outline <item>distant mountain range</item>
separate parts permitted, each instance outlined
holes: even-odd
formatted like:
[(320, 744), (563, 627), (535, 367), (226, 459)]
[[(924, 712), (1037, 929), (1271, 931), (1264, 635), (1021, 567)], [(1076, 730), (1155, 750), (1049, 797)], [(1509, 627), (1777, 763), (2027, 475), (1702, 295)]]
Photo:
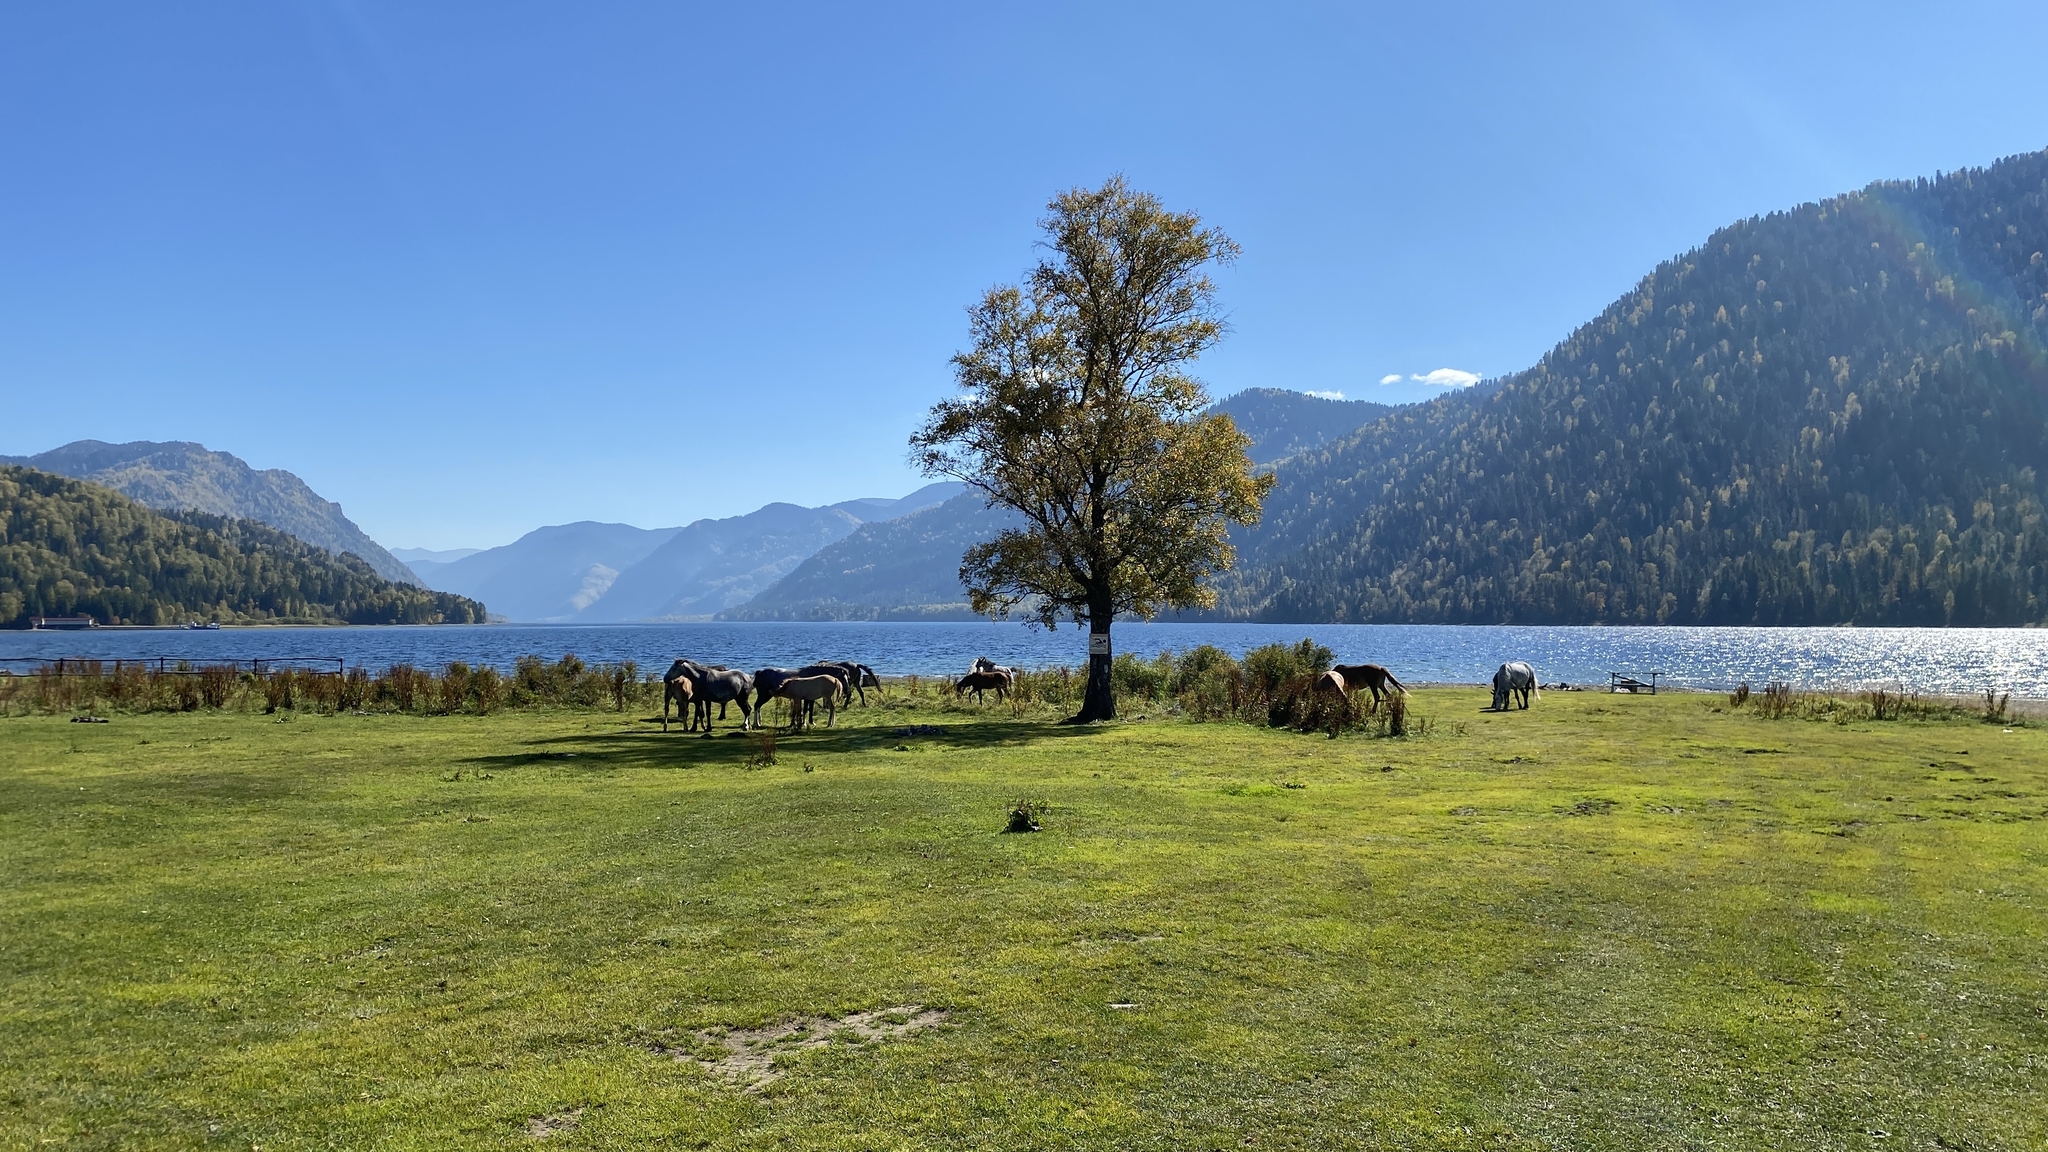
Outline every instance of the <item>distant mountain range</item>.
[(256, 520), (329, 552), (356, 554), (383, 579), (418, 585), (420, 577), (347, 518), (340, 505), (323, 499), (293, 473), (279, 469), (255, 470), (236, 456), (189, 442), (135, 442), (116, 444), (84, 439), (31, 457), (0, 457), (0, 464), (19, 465), (88, 481), (109, 488), (152, 508)]
[(394, 548), (389, 550), (393, 556), (400, 560), (420, 578), (421, 582), (431, 585), (431, 575), (449, 564), (477, 553), (483, 549), (465, 548), (440, 550), (420, 548)]
[(887, 520), (947, 501), (962, 491), (961, 484), (931, 484), (901, 499), (864, 498), (813, 509), (778, 502), (739, 517), (700, 520), (682, 527), (643, 529), (628, 525), (585, 522), (540, 528), (505, 546), (483, 550), (433, 567), (428, 575), (433, 587), (485, 601), (495, 615), (526, 622), (587, 623), (704, 619), (752, 600), (812, 555), (872, 521)]
[(1314, 448), (1392, 413), (1395, 406), (1368, 401), (1336, 399), (1280, 389), (1257, 388), (1240, 391), (1212, 405), (1212, 411), (1229, 415), (1239, 430), (1253, 441), (1248, 453), (1255, 463), (1272, 464), (1305, 450)]
[[(986, 507), (981, 496), (969, 492), (916, 514), (865, 525), (805, 560), (788, 575), (749, 602), (725, 611), (724, 618), (750, 620), (974, 619), (957, 574), (965, 549), (1023, 521), (1014, 512)], [(1226, 413), (1253, 442), (1248, 452), (1255, 463), (1268, 465), (1319, 446), (1395, 411), (1392, 406), (1362, 401), (1338, 401), (1285, 390), (1264, 388), (1242, 391), (1214, 405), (1212, 410)]]

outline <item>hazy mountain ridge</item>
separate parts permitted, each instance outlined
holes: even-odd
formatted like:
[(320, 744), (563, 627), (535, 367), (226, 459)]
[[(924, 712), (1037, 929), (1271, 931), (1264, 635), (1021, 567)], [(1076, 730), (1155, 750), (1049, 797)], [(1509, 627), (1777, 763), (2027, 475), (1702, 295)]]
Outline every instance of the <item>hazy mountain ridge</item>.
[(2048, 547), (2038, 480), (2048, 466), (2048, 265), (2048, 154), (2035, 153), (1928, 181), (1889, 183), (1723, 228), (1697, 249), (1664, 264), (1540, 361), (1483, 394), (1418, 405), (1283, 464), (1263, 524), (1240, 535), (1241, 567), (1222, 582), (1220, 615), (1255, 619), (1412, 622), (2014, 624), (2048, 621)]
[[(986, 507), (981, 496), (969, 492), (914, 515), (864, 527), (799, 564), (787, 577), (749, 602), (726, 611), (723, 618), (741, 620), (795, 619), (800, 620), (973, 619), (958, 573), (964, 549), (1024, 522), (1015, 513)], [(1338, 401), (1275, 389), (1250, 389), (1212, 405), (1211, 411), (1226, 412), (1253, 441), (1249, 454), (1256, 463), (1267, 464), (1313, 448), (1359, 424), (1396, 411), (1392, 406), (1362, 401)]]
[(465, 598), (383, 579), (356, 555), (336, 555), (251, 519), (231, 519), (200, 512), (159, 512), (102, 486), (34, 469), (0, 465), (0, 626), (22, 627), (35, 615), (90, 615), (103, 624), (179, 624), (190, 620), (380, 624), (481, 622), (484, 607)]
[(384, 579), (420, 585), (417, 575), (347, 518), (339, 504), (324, 499), (295, 474), (281, 469), (257, 470), (230, 453), (211, 450), (198, 443), (137, 441), (119, 445), (86, 439), (29, 457), (0, 457), (0, 464), (13, 464), (91, 481), (155, 509), (196, 511), (222, 517), (257, 520), (329, 552), (356, 554)]
[(957, 575), (963, 550), (1023, 521), (1013, 513), (986, 508), (980, 495), (969, 493), (909, 515), (863, 527), (798, 564), (791, 573), (750, 601), (725, 612), (722, 618), (736, 620), (973, 619)]
[(1271, 464), (1393, 413), (1396, 406), (1361, 400), (1341, 400), (1281, 389), (1255, 388), (1241, 391), (1213, 404), (1210, 411), (1229, 415), (1240, 431), (1252, 439), (1248, 454), (1255, 463)]
[(901, 515), (942, 501), (962, 489), (958, 483), (927, 485), (901, 499), (862, 498), (813, 509), (779, 502), (740, 516), (699, 520), (682, 527), (655, 529), (589, 522), (543, 527), (509, 544), (428, 568), (433, 586), (486, 599), (495, 613), (511, 620), (548, 623), (702, 619), (754, 597), (824, 547), (845, 537), (868, 521)]

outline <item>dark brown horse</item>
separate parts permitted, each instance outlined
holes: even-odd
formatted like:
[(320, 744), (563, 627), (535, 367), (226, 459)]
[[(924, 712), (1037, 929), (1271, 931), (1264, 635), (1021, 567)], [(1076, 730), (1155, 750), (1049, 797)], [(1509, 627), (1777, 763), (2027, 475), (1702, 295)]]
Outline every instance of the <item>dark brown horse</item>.
[(1007, 672), (984, 672), (976, 671), (962, 677), (955, 685), (956, 698), (972, 691), (978, 702), (982, 702), (984, 690), (993, 690), (1000, 704), (1013, 683), (1011, 675)]
[(1377, 707), (1384, 697), (1392, 696), (1388, 686), (1405, 694), (1405, 687), (1384, 666), (1369, 664), (1337, 665), (1331, 669), (1341, 677), (1349, 691), (1366, 690), (1371, 692), (1374, 706)]

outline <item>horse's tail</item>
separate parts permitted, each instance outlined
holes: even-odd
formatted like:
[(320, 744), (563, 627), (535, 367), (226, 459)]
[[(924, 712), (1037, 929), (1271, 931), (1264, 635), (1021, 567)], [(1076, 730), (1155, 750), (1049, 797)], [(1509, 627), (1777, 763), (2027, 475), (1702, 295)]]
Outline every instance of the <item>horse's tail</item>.
[(1404, 694), (1406, 693), (1406, 687), (1389, 671), (1386, 676), (1387, 681)]
[(1529, 665), (1531, 677), (1531, 692), (1534, 699), (1540, 700), (1541, 696), (1540, 683), (1540, 678), (1533, 667), (1533, 665)]

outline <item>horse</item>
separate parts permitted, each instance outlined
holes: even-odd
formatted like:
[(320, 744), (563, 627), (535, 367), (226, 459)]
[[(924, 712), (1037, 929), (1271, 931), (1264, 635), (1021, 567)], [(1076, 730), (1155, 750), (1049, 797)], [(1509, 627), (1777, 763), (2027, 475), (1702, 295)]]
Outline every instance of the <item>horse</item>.
[[(861, 687), (860, 665), (850, 661), (830, 661), (811, 666), (816, 668), (833, 670), (843, 675), (844, 689), (841, 699), (842, 705), (850, 706), (856, 693)], [(862, 698), (864, 704), (864, 694)]]
[(1492, 711), (1507, 711), (1512, 696), (1519, 696), (1520, 707), (1526, 711), (1532, 694), (1540, 700), (1540, 690), (1536, 674), (1531, 665), (1523, 661), (1511, 661), (1502, 664), (1492, 678), (1493, 698)]
[(790, 701), (793, 731), (799, 731), (804, 727), (809, 707), (822, 699), (828, 710), (828, 729), (834, 725), (839, 694), (844, 690), (844, 683), (838, 678), (823, 673), (809, 676), (793, 676), (782, 679), (773, 690), (773, 697)]
[(813, 664), (798, 670), (782, 668), (766, 668), (758, 670), (751, 679), (756, 695), (755, 711), (758, 715), (770, 700), (778, 697), (777, 690), (782, 683), (800, 677), (827, 676), (840, 685), (842, 694), (849, 696), (852, 677), (840, 664)]
[(881, 685), (878, 677), (871, 667), (851, 661), (834, 661), (829, 665), (844, 670), (848, 676), (848, 690), (842, 702), (851, 704), (854, 694), (858, 691), (861, 705), (865, 707), (865, 689), (869, 687), (876, 688), (879, 692)]
[(1006, 671), (975, 671), (961, 678), (956, 684), (954, 690), (957, 698), (968, 692), (973, 692), (978, 704), (984, 701), (983, 692), (990, 688), (996, 692), (998, 703), (1002, 702), (1012, 684), (1012, 676)]
[[(664, 691), (662, 719), (662, 732), (668, 731), (668, 710), (671, 700), (676, 704), (678, 720), (683, 720), (693, 701), (693, 684), (687, 675), (677, 672), (672, 668), (672, 675), (664, 679)], [(694, 728), (694, 716), (689, 720)]]
[(986, 657), (977, 657), (970, 669), (970, 673), (994, 673), (1014, 675), (1015, 669), (1003, 666)]
[(712, 727), (710, 704), (721, 704), (721, 715), (725, 703), (738, 702), (743, 714), (743, 729), (752, 716), (747, 697), (753, 687), (751, 679), (743, 673), (722, 669), (715, 669), (684, 659), (677, 659), (663, 680), (670, 680), (680, 675), (690, 680), (695, 710), (688, 730), (694, 730), (700, 720), (707, 735)]
[(1370, 690), (1374, 707), (1379, 705), (1384, 697), (1390, 697), (1394, 694), (1386, 689), (1388, 684), (1405, 695), (1405, 688), (1384, 665), (1369, 664), (1335, 665), (1332, 670), (1342, 677), (1348, 690)]

